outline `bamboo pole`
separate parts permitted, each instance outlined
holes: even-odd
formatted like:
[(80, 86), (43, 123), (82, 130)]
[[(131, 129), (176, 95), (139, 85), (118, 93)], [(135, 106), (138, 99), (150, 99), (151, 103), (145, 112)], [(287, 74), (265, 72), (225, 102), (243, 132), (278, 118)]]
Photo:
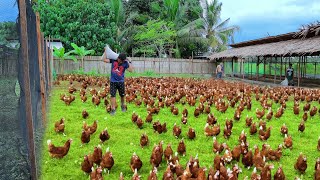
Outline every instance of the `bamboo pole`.
[(260, 57), (258, 56), (256, 67), (256, 79), (258, 82), (259, 78), (259, 65)]
[(316, 79), (316, 68), (317, 62), (315, 62), (315, 69), (314, 73), (315, 71), (314, 75), (314, 79)]
[(20, 13), (19, 19), (21, 35), (20, 36), (21, 49), (23, 69), (24, 90), (25, 98), (26, 117), (28, 142), (29, 156), (28, 155), (30, 162), (31, 178), (32, 180), (36, 180), (37, 178), (36, 156), (35, 155), (34, 133), (33, 120), (31, 97), (30, 86), (29, 65), (28, 43), (27, 19), (26, 5), (26, 1), (24, 0), (19, 0), (19, 15)]

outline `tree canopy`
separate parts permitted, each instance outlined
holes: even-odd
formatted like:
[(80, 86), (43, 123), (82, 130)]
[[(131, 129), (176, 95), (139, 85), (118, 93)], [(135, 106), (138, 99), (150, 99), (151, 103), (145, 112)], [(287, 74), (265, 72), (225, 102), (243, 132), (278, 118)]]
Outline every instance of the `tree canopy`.
[(105, 44), (109, 44), (114, 51), (123, 51), (129, 54), (148, 56), (162, 56), (189, 57), (195, 52), (220, 51), (227, 48), (227, 44), (233, 40), (234, 32), (239, 28), (236, 26), (227, 26), (229, 19), (221, 21), (220, 16), (222, 5), (218, 0), (214, 0), (210, 3), (206, 0), (195, 1), (193, 0), (62, 0), (39, 0), (34, 4), (34, 9), (40, 13), (41, 19), (41, 28), (45, 35), (60, 39), (63, 43), (67, 50), (72, 50), (71, 43), (75, 43), (79, 46), (83, 46), (87, 49), (95, 50), (96, 55), (101, 55)]

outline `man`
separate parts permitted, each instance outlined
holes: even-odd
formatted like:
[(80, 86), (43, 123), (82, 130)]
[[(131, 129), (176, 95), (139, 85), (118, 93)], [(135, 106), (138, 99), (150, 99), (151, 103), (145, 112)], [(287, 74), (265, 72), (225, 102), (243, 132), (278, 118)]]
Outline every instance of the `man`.
[(124, 76), (126, 68), (129, 72), (133, 72), (133, 67), (130, 61), (127, 59), (126, 54), (122, 53), (118, 56), (116, 60), (110, 59), (107, 58), (107, 56), (106, 51), (105, 51), (102, 57), (103, 61), (106, 63), (112, 63), (111, 70), (110, 84), (111, 104), (111, 110), (109, 114), (114, 115), (116, 111), (115, 109), (116, 101), (116, 93), (117, 89), (121, 98), (121, 108), (122, 112), (126, 112), (125, 99), (125, 89)]
[(216, 70), (217, 78), (220, 79), (222, 78), (223, 70), (223, 63), (222, 62), (217, 66)]
[(294, 74), (294, 68), (293, 70), (292, 65), (290, 62), (289, 66), (286, 71), (286, 77), (288, 81), (288, 85), (290, 86), (294, 86), (293, 78)]

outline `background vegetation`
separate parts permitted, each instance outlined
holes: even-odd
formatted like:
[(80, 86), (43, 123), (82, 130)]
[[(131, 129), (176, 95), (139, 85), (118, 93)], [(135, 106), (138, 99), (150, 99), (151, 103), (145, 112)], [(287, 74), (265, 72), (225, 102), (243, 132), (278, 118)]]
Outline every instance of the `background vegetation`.
[[(114, 51), (124, 51), (134, 56), (140, 56), (159, 57), (163, 56), (178, 57), (188, 57), (200, 53), (209, 51), (211, 52), (224, 50), (227, 44), (232, 41), (233, 34), (239, 28), (234, 26), (227, 27), (229, 19), (221, 20), (220, 15), (222, 4), (216, 0), (210, 3), (206, 0), (194, 1), (196, 0), (98, 0), (52, 0), (48, 1), (44, 0), (37, 0), (34, 4), (34, 9), (40, 13), (41, 21), (41, 28), (46, 37), (56, 38), (62, 41), (67, 51), (71, 50), (71, 42), (86, 48), (95, 50), (96, 55), (100, 55), (106, 43), (109, 44)], [(163, 28), (161, 32), (157, 27), (150, 27), (156, 21), (159, 28)], [(152, 41), (151, 45), (145, 43), (148, 39)]]

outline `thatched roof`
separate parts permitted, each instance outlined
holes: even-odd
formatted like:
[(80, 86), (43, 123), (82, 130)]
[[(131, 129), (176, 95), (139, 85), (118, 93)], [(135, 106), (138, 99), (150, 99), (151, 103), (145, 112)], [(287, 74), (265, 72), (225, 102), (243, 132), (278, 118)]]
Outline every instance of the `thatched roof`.
[(233, 48), (222, 52), (216, 53), (208, 57), (212, 60), (224, 58), (231, 58), (235, 57), (242, 58), (246, 57), (267, 56), (302, 56), (307, 55), (311, 56), (320, 54), (320, 23), (304, 26), (297, 32), (293, 32), (285, 34), (263, 38), (255, 40), (243, 42), (231, 45)]

